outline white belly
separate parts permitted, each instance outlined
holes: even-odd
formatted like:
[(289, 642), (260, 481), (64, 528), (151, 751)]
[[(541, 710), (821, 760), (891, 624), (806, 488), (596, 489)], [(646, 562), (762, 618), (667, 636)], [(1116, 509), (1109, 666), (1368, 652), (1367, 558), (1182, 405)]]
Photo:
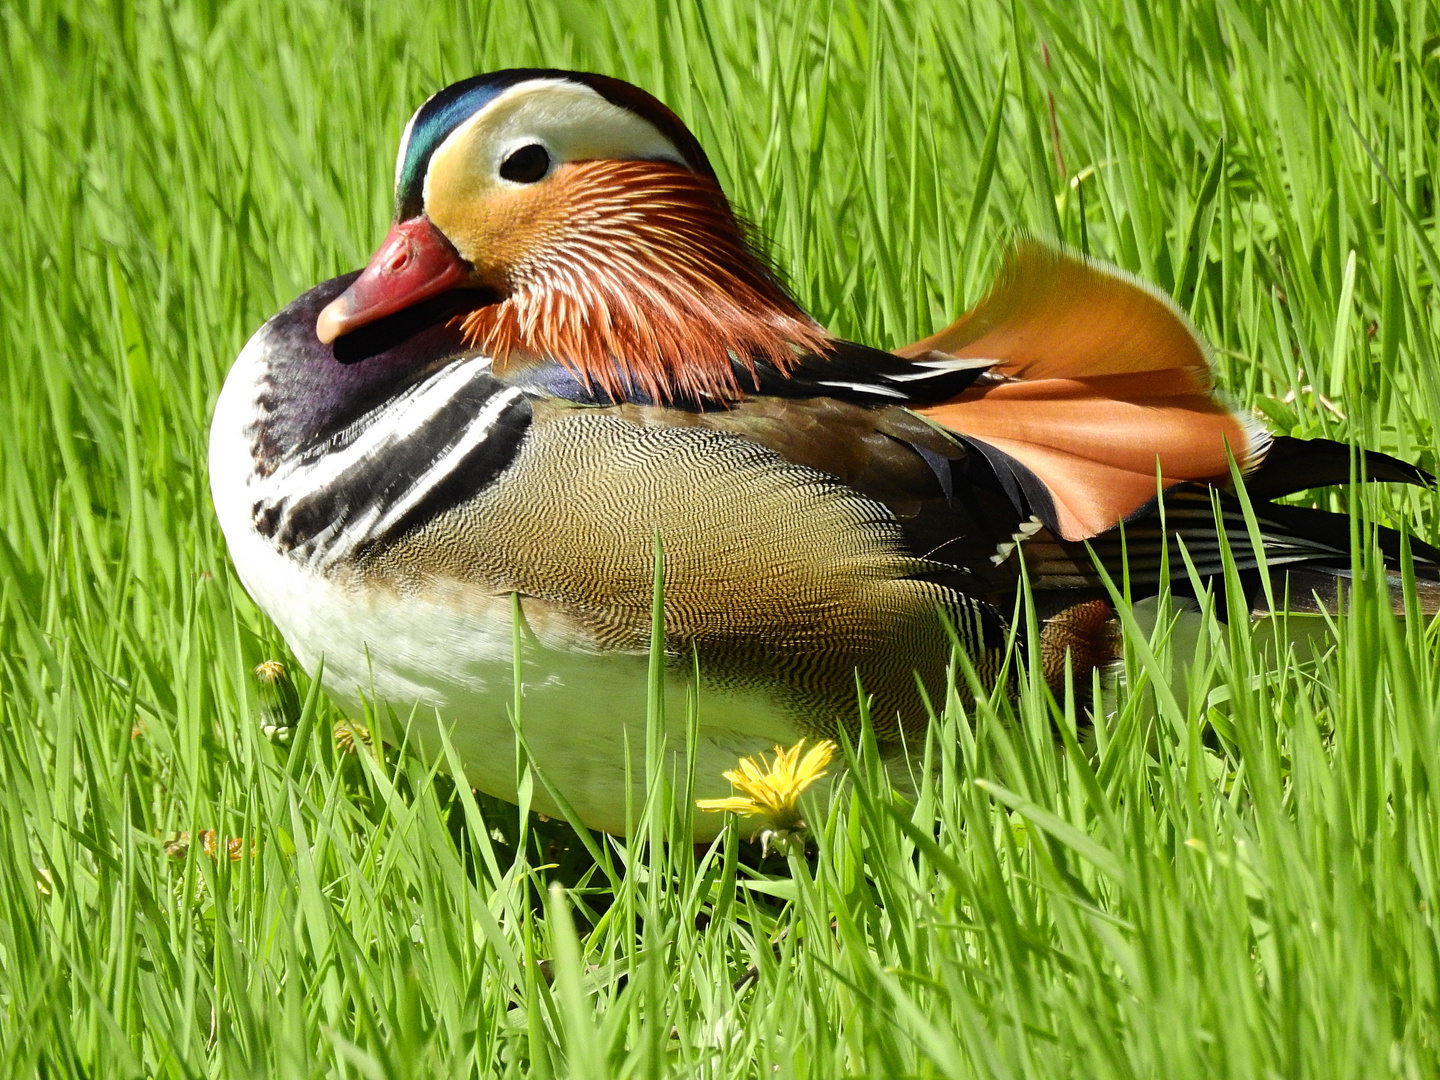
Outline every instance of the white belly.
[[(472, 786), (503, 799), (516, 800), (516, 743), (509, 714), (514, 700), (515, 670), (510, 596), (497, 597), (483, 610), (459, 610), (449, 604), (362, 592), (311, 576), (256, 538), (251, 552), (231, 551), (249, 592), (272, 617), (302, 664), (313, 671), (323, 658), (325, 687), (352, 706), (362, 695), (376, 704), (380, 715), (393, 711), (392, 742), (407, 735), (427, 757), (438, 758), (443, 750), (437, 731), (443, 723)], [(647, 656), (583, 653), (538, 642), (522, 627), (520, 722), (537, 767), (558, 787), (587, 826), (614, 832), (625, 831), (627, 756), (630, 770), (629, 797), (637, 814), (645, 798)], [(695, 747), (697, 798), (718, 797), (731, 793), (721, 773), (736, 766), (737, 758), (795, 742), (802, 734), (766, 699), (694, 691), (691, 679), (666, 677), (667, 766), (675, 780), (684, 775), (688, 698), (695, 693), (700, 735)], [(533, 795), (533, 808), (558, 817), (561, 809), (538, 782)], [(696, 815), (697, 836), (708, 838), (724, 822), (714, 815)]]

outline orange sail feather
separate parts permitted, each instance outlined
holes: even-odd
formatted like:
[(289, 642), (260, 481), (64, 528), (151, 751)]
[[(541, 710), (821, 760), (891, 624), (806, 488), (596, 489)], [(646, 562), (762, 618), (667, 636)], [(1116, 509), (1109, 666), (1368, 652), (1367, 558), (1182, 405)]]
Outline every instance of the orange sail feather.
[(1230, 454), (1245, 472), (1263, 459), (1269, 436), (1216, 396), (1208, 350), (1184, 314), (1166, 298), (1118, 270), (1030, 240), (1016, 247), (990, 294), (952, 326), (896, 352), (914, 359), (931, 353), (996, 361), (983, 381), (951, 401), (918, 410), (947, 427), (1008, 454), (1034, 473), (1053, 497), (1057, 529), (1068, 540), (1086, 539), (1113, 527), (1156, 497), (1157, 489), (1188, 481), (1228, 482)]

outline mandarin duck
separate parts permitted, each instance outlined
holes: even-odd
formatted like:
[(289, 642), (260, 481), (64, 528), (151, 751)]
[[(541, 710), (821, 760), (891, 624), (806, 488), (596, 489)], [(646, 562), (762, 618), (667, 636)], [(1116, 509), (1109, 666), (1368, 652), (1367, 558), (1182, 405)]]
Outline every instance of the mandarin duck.
[[(1022, 563), (1034, 591), (1044, 678), (1063, 687), (1067, 665), (1080, 685), (1117, 655), (1114, 616), (1097, 564), (1139, 593), (1191, 589), (1177, 539), (1201, 578), (1220, 577), (1227, 548), (1253, 593), (1258, 565), (1230, 464), (1246, 475), (1266, 561), (1293, 606), (1323, 605), (1352, 567), (1348, 519), (1270, 501), (1304, 488), (1352, 481), (1353, 451), (1340, 444), (1273, 437), (1217, 396), (1207, 345), (1170, 299), (1115, 268), (1033, 241), (1015, 247), (987, 297), (951, 327), (892, 354), (835, 337), (808, 315), (756, 251), (696, 137), (654, 96), (612, 77), (555, 70), (509, 70), (460, 81), (428, 99), (408, 122), (397, 151), (393, 227), (366, 268), (317, 285), (262, 325), (233, 364), (215, 409), (209, 454), (214, 503), (240, 579), (306, 666), (323, 660), (324, 686), (350, 703), (374, 695), (432, 755), (444, 726), (474, 787), (515, 801), (514, 641), (521, 643), (522, 724), (534, 761), (589, 827), (620, 832), (644, 785), (645, 701), (657, 545), (662, 554), (671, 752), (684, 753), (687, 692), (697, 697), (696, 795), (725, 795), (722, 771), (742, 755), (858, 727), (860, 687), (881, 749), (900, 765), (943, 699), (955, 640), (984, 681), (1001, 678)], [(1363, 479), (1425, 484), (1426, 473), (1381, 454), (1361, 458)], [(1412, 548), (1421, 583), (1434, 594), (1440, 554), (1417, 541)], [(1398, 567), (1399, 536), (1381, 531), (1380, 547)], [(537, 785), (534, 808), (558, 814), (560, 806)], [(697, 816), (697, 838), (715, 835), (717, 818)]]

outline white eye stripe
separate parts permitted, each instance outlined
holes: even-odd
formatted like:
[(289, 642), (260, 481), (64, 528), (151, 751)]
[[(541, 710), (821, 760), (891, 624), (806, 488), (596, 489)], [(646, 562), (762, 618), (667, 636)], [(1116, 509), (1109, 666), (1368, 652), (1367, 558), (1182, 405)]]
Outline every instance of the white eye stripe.
[(460, 152), (470, 158), (463, 171), (480, 183), (494, 183), (507, 156), (525, 145), (537, 144), (547, 149), (553, 168), (570, 161), (612, 159), (665, 161), (690, 168), (682, 152), (654, 125), (633, 111), (611, 103), (589, 86), (568, 80), (547, 78), (526, 81), (508, 89), (451, 131), (432, 153), (424, 182), (424, 198), (429, 204), (431, 176), (449, 155)]

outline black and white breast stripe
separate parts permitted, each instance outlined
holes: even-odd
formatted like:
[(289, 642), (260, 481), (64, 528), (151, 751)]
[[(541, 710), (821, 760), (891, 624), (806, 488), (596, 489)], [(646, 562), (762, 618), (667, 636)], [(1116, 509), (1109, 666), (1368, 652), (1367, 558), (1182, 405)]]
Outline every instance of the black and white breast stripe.
[(474, 357), (446, 366), (350, 424), (340, 438), (296, 454), (265, 477), (255, 477), (250, 486), (253, 526), (281, 551), (319, 570), (356, 558), (383, 547), (485, 488), (510, 464), (531, 422), (531, 408), (523, 391), (494, 379), (487, 357)]

